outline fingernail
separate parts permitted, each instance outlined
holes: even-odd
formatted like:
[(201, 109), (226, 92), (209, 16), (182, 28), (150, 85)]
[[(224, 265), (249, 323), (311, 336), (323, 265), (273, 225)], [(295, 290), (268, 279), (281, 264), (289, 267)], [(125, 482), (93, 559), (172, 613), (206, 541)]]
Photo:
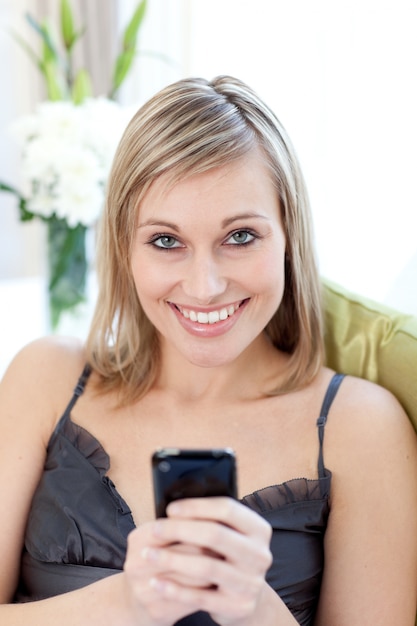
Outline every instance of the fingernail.
[(167, 510), (169, 514), (176, 515), (180, 513), (182, 507), (180, 502), (176, 501), (174, 502), (172, 502), (168, 505)]
[(158, 560), (160, 554), (159, 550), (155, 549), (156, 548), (144, 547), (142, 551), (142, 558), (147, 561), (154, 562)]
[(167, 585), (165, 581), (162, 581), (157, 578), (151, 578), (149, 581), (149, 585), (155, 590), (159, 592), (163, 592), (165, 589)]

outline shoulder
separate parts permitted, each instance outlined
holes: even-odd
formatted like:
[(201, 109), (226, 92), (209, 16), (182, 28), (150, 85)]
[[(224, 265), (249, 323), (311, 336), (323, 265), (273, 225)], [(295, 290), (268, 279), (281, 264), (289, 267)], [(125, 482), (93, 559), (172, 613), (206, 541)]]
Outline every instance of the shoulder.
[(52, 337), (34, 341), (22, 349), (11, 362), (0, 384), (0, 475), (7, 478), (2, 481), (1, 495), (2, 509), (8, 515), (2, 515), (0, 521), (0, 536), (3, 571), (8, 574), (2, 583), (2, 597), (12, 594), (14, 583), (17, 579), (19, 562), (27, 517), (33, 495), (43, 471), (48, 444), (55, 425), (67, 406), (83, 365), (83, 348), (77, 341), (67, 340)]
[(365, 434), (369, 431), (382, 434), (394, 430), (406, 429), (408, 433), (412, 427), (409, 419), (399, 402), (390, 391), (372, 382), (351, 376), (345, 376), (335, 399), (334, 418), (331, 423), (335, 430), (339, 430), (345, 435), (351, 432), (353, 437), (356, 431)]
[(325, 539), (326, 563), (323, 579), (318, 621), (322, 623), (352, 624), (367, 623), (389, 624), (396, 623), (411, 623), (411, 615), (415, 616), (417, 539), (417, 437), (410, 421), (399, 403), (390, 392), (373, 383), (347, 376), (342, 383), (330, 412), (326, 428), (324, 455), (327, 467), (332, 471), (331, 508)]
[(85, 355), (82, 343), (77, 339), (57, 337), (53, 336), (35, 340), (20, 350), (8, 367), (0, 384), (0, 402), (2, 407), (6, 406), (8, 412), (23, 414), (29, 412), (33, 415), (39, 414), (52, 423), (59, 418), (71, 396), (74, 387), (85, 363)]
[(326, 463), (335, 475), (337, 485), (354, 485), (356, 480), (363, 483), (364, 479), (370, 484), (384, 476), (388, 482), (413, 473), (417, 474), (417, 437), (410, 420), (396, 398), (389, 391), (374, 383), (350, 376), (346, 376), (341, 385), (332, 407), (326, 430)]
[(79, 339), (55, 336), (47, 336), (36, 340), (28, 344), (17, 353), (7, 370), (4, 378), (19, 376), (26, 373), (29, 377), (26, 383), (35, 378), (39, 383), (44, 379), (54, 378), (58, 378), (73, 371), (77, 370), (83, 365), (85, 356), (83, 345)]

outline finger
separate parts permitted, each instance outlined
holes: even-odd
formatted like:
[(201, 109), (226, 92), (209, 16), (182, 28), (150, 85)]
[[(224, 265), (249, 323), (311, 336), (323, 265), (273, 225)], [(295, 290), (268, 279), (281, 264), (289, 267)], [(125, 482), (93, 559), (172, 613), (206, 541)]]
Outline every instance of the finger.
[[(190, 607), (195, 611), (199, 609), (199, 605), (189, 605), (190, 598), (185, 605), (174, 596), (166, 597), (161, 603), (161, 595), (157, 580), (169, 575), (165, 568), (152, 555), (153, 548), (144, 546), (139, 553), (128, 553), (124, 566), (124, 574), (126, 578), (128, 594), (136, 607), (145, 611), (147, 615), (158, 623), (173, 623), (190, 612)], [(171, 572), (171, 583), (189, 586), (190, 578), (181, 580), (181, 575), (176, 576), (175, 572)]]
[(177, 572), (169, 570), (158, 558), (158, 548), (169, 546), (170, 551), (188, 554), (207, 554), (219, 558), (219, 555), (210, 550), (184, 543), (172, 542), (168, 534), (168, 539), (160, 538), (154, 540), (151, 530), (153, 525), (150, 525), (146, 533), (143, 533), (138, 529), (132, 532), (128, 538), (128, 545), (127, 556), (124, 569), (130, 577), (140, 580), (146, 584), (149, 579), (157, 575), (168, 576), (178, 582), (195, 586), (202, 586), (207, 585), (206, 581), (198, 581), (186, 572)]
[(154, 579), (152, 582), (153, 587), (160, 595), (161, 600), (166, 601), (176, 601), (182, 605), (193, 607), (197, 606), (200, 610), (205, 611), (213, 616), (219, 615), (218, 622), (225, 624), (230, 620), (231, 623), (249, 616), (253, 615), (263, 588), (267, 584), (263, 581), (261, 581), (259, 590), (254, 594), (250, 593), (239, 595), (231, 593), (225, 593), (221, 587), (204, 589), (187, 587), (166, 579)]
[[(141, 558), (150, 565), (147, 574), (151, 574), (154, 577), (165, 578), (184, 585), (188, 585), (194, 587), (208, 587), (212, 585), (198, 570), (199, 569), (191, 566), (192, 560), (185, 558), (174, 558), (178, 554), (190, 556), (192, 553), (189, 549), (185, 551), (178, 550), (178, 546), (162, 549), (146, 548), (142, 551)], [(193, 547), (193, 554), (202, 554), (199, 549)]]
[(264, 581), (263, 571), (256, 572), (252, 570), (249, 575), (241, 568), (222, 560), (209, 557), (201, 553), (194, 554), (181, 552), (167, 548), (153, 549), (146, 552), (145, 556), (154, 568), (156, 564), (162, 574), (161, 578), (183, 583), (193, 587), (204, 588), (204, 589), (221, 587), (227, 589), (228, 593), (247, 595), (256, 595), (260, 586)]
[(169, 504), (167, 511), (168, 516), (174, 518), (187, 518), (210, 520), (216, 521), (233, 528), (243, 534), (248, 535), (259, 535), (265, 538), (269, 541), (271, 536), (271, 527), (261, 516), (248, 507), (237, 501), (231, 498), (225, 497), (211, 497), (209, 498), (191, 498), (178, 500)]
[[(197, 611), (200, 607), (196, 604), (192, 605), (192, 598), (188, 597), (186, 603), (180, 601), (175, 594), (161, 596), (161, 584), (155, 576), (150, 578), (142, 578), (136, 581), (130, 581), (128, 586), (131, 598), (134, 604), (141, 611), (140, 615), (143, 616), (143, 610), (151, 621), (151, 623), (175, 623), (182, 618), (191, 612)], [(173, 582), (169, 584), (177, 584)]]
[(169, 523), (165, 520), (156, 522), (153, 531), (158, 535), (160, 546), (167, 546), (177, 543), (196, 546), (207, 554), (216, 557), (212, 560), (226, 560), (236, 566), (245, 570), (264, 574), (271, 564), (271, 554), (269, 546), (269, 533), (268, 539), (244, 535), (236, 530), (221, 523), (203, 520), (170, 518)]

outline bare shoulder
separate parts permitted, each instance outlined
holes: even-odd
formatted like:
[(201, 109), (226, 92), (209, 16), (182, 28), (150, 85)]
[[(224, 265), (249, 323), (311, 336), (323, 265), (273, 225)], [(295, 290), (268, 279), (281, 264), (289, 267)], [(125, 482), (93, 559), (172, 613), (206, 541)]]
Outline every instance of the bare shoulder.
[(404, 475), (405, 468), (412, 466), (417, 473), (417, 437), (411, 422), (400, 404), (393, 394), (376, 384), (347, 375), (339, 389), (326, 430), (326, 440), (328, 444), (326, 451), (327, 466), (337, 469), (336, 476), (344, 477), (352, 483), (356, 474), (362, 481), (364, 475), (371, 477), (373, 473), (389, 475), (393, 480), (397, 472)]
[(46, 419), (53, 422), (63, 410), (63, 403), (69, 399), (78, 377), (84, 365), (84, 351), (82, 343), (78, 339), (56, 337), (52, 336), (38, 339), (28, 344), (17, 354), (8, 367), (0, 384), (0, 406), (3, 412), (24, 415), (29, 412), (33, 415), (39, 413)]
[(42, 473), (48, 444), (55, 425), (70, 400), (72, 392), (83, 366), (83, 349), (79, 342), (52, 337), (34, 341), (19, 352), (10, 364), (0, 384), (0, 474), (10, 478), (2, 481), (1, 492), (2, 509), (8, 513), (0, 517), (0, 549), (2, 556), (2, 573), (0, 577), (0, 602), (9, 601), (13, 594), (17, 580), (25, 526), (34, 491)]
[(381, 436), (403, 431), (409, 433), (414, 432), (410, 421), (400, 403), (390, 391), (372, 382), (351, 376), (346, 376), (337, 395), (337, 400), (335, 404), (335, 420), (331, 421), (329, 426), (342, 431), (346, 436), (350, 431), (353, 437), (357, 431), (364, 435), (368, 432), (380, 433)]
[(395, 397), (388, 391), (370, 382), (347, 376), (342, 383), (330, 412), (325, 434), (324, 453), (326, 465), (332, 472), (331, 507), (325, 539), (326, 564), (316, 624), (324, 625), (377, 624), (383, 626), (394, 624), (414, 624), (415, 618), (417, 579), (416, 573), (417, 547), (417, 436), (408, 417)]
[(59, 377), (63, 372), (78, 368), (83, 363), (84, 355), (84, 350), (82, 342), (76, 338), (53, 336), (47, 336), (35, 340), (24, 347), (17, 353), (7, 370), (4, 378), (8, 379), (28, 370), (30, 370), (32, 378), (36, 378), (38, 381), (45, 377), (55, 376)]

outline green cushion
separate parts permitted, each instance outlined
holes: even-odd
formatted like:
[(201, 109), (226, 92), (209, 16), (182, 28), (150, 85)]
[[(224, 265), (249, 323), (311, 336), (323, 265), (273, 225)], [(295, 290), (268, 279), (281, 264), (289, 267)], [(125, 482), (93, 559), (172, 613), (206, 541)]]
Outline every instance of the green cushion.
[(417, 317), (400, 313), (388, 307), (348, 291), (324, 278), (323, 288), (326, 360), (329, 367), (337, 371), (361, 377), (377, 383), (391, 391), (401, 403), (417, 431)]

